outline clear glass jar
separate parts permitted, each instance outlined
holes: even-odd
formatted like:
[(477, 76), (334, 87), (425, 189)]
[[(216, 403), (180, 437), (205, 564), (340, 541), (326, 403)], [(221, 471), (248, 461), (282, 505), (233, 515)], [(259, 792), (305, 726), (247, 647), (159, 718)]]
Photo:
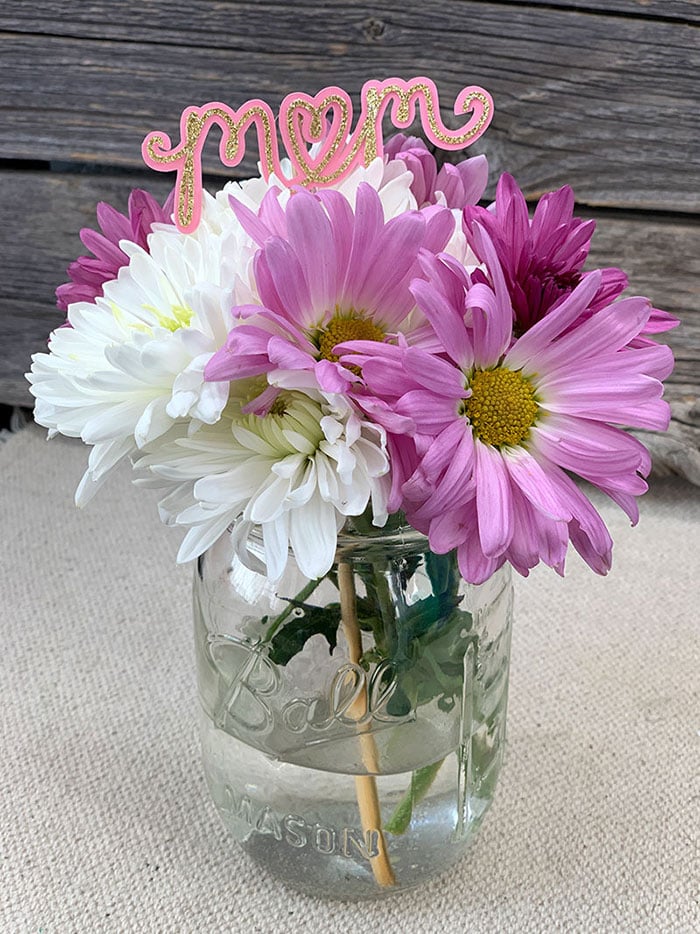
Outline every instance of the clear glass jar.
[(222, 820), (245, 850), (268, 872), (295, 889), (318, 896), (349, 900), (380, 897), (415, 885), (452, 865), (465, 851), (492, 800), (501, 763), (505, 733), (512, 599), (510, 572), (506, 567), (480, 587), (462, 581), (453, 555), (433, 555), (424, 537), (408, 526), (389, 531), (356, 529), (340, 533), (335, 566), (322, 581), (310, 581), (300, 573), (291, 554), (284, 576), (275, 583), (241, 562), (226, 534), (199, 560), (194, 583), (194, 609), (204, 766), (208, 787)]

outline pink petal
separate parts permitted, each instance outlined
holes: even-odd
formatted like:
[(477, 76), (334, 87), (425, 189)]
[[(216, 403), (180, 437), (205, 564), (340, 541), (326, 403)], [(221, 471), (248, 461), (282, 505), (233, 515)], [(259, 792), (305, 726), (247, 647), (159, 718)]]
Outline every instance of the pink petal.
[[(113, 206), (106, 202), (99, 202), (96, 208), (97, 221), (104, 235), (116, 245), (121, 239), (133, 240), (133, 230), (132, 225), (128, 217), (116, 210)], [(132, 198), (136, 192), (132, 192), (129, 199), (129, 216), (132, 212), (131, 208)]]
[(387, 400), (395, 400), (405, 393), (417, 387), (415, 382), (406, 372), (402, 361), (393, 359), (388, 356), (368, 357), (355, 356), (351, 354), (341, 356), (341, 362), (351, 364), (359, 364), (362, 368), (362, 376), (367, 386), (377, 395)]
[[(601, 268), (601, 284), (599, 289), (591, 306), (593, 310), (597, 310), (609, 304), (623, 292), (628, 285), (628, 278), (625, 273), (621, 269), (614, 267)], [(583, 273), (584, 277), (591, 273)]]
[(505, 550), (512, 536), (513, 522), (512, 503), (509, 477), (501, 455), (496, 449), (477, 440), (475, 444), (475, 456), (476, 502), (480, 542), (484, 555), (491, 558), (497, 557)]
[(456, 167), (463, 187), (462, 196), (459, 204), (450, 204), (448, 199), (448, 206), (455, 208), (462, 208), (468, 204), (476, 204), (484, 194), (488, 181), (488, 162), (486, 156), (481, 155), (460, 161)]
[(467, 398), (468, 394), (465, 390), (465, 376), (459, 368), (435, 355), (426, 353), (418, 348), (409, 347), (405, 352), (403, 359), (406, 372), (419, 384), (426, 387), (434, 394), (447, 397), (455, 404), (457, 399)]
[(571, 541), (577, 551), (590, 567), (599, 574), (606, 574), (611, 565), (612, 540), (606, 527), (600, 516), (590, 502), (571, 479), (560, 469), (553, 466), (549, 480), (560, 489), (560, 495), (568, 497), (574, 519), (569, 522), (569, 533)]
[(591, 220), (585, 222), (579, 222), (575, 228), (569, 230), (568, 234), (552, 252), (550, 262), (555, 266), (561, 263), (563, 268), (578, 268), (585, 258), (588, 252), (588, 247), (596, 226), (595, 221)]
[(678, 318), (667, 312), (660, 309), (653, 308), (648, 322), (645, 328), (645, 333), (660, 333), (670, 330), (679, 326), (681, 322)]
[(511, 339), (513, 314), (510, 303), (501, 304), (491, 288), (485, 284), (477, 283), (468, 290), (466, 308), (472, 312), (473, 332), (473, 347), (474, 363), (477, 367), (486, 368), (497, 363), (509, 344)]
[(310, 296), (310, 305), (319, 312), (333, 308), (339, 292), (338, 271), (333, 228), (325, 210), (315, 196), (307, 192), (300, 192), (291, 197), (287, 211), (288, 240), (301, 265)]
[[(267, 241), (260, 254), (261, 259), (260, 263), (256, 262), (256, 273), (264, 257), (275, 292), (279, 299), (279, 308), (270, 303), (272, 310), (280, 313), (302, 327), (308, 327), (317, 324), (319, 315), (313, 307), (309, 290), (301, 264), (289, 243), (281, 238), (273, 237)], [(268, 304), (263, 297), (262, 289), (260, 289), (261, 300)]]
[[(513, 178), (508, 173), (504, 173), (498, 182), (496, 197), (496, 212), (501, 224), (502, 233), (514, 255), (519, 257), (529, 236), (530, 230), (530, 223), (527, 203), (521, 190)], [(494, 260), (485, 254), (483, 258), (487, 265), (493, 282), (491, 265)]]
[(471, 528), (465, 518), (462, 511), (456, 509), (446, 511), (438, 515), (430, 522), (429, 533), (429, 540), (432, 551), (438, 554), (445, 554), (463, 543), (469, 534), (475, 535), (475, 529)]
[(438, 257), (423, 249), (418, 252), (418, 264), (425, 277), (446, 299), (451, 305), (463, 314), (466, 291), (472, 285), (468, 274), (462, 265), (451, 254), (441, 253)]
[(518, 570), (523, 574), (523, 569), (528, 570), (537, 565), (540, 560), (562, 573), (568, 544), (568, 524), (563, 521), (552, 520), (533, 508), (518, 488), (512, 488), (515, 516), (514, 533), (507, 553), (509, 560), (513, 561), (513, 556), (517, 555)]
[[(624, 361), (631, 359), (629, 355), (635, 355), (638, 361), (639, 369), (647, 375), (651, 376), (660, 381), (665, 380), (673, 370), (675, 362), (671, 348), (666, 345), (650, 341), (639, 348), (628, 346), (624, 351)], [(636, 340), (644, 340), (643, 337)]]
[(81, 232), (80, 236), (84, 245), (96, 255), (99, 259), (112, 265), (118, 268), (125, 264), (126, 259), (125, 255), (115, 242), (114, 244), (104, 236), (89, 228), (84, 228)]
[[(383, 400), (370, 396), (363, 395), (358, 392), (353, 397), (354, 402), (369, 415), (372, 420), (394, 434), (399, 435), (403, 434), (414, 435), (416, 430), (415, 422), (412, 418), (398, 414), (393, 407), (386, 404)], [(398, 504), (394, 509), (389, 511), (394, 511), (398, 508)], [(392, 460), (392, 466), (396, 466)], [(411, 469), (415, 469), (415, 464)]]
[(350, 204), (342, 194), (332, 189), (322, 189), (316, 195), (323, 205), (329, 217), (333, 231), (337, 267), (342, 276), (342, 280), (339, 287), (339, 292), (344, 283), (344, 279), (349, 260), (352, 242), (354, 218)]
[(441, 206), (432, 206), (424, 209), (420, 212), (426, 221), (426, 227), (422, 245), (424, 249), (428, 250), (433, 253), (438, 253), (446, 247), (455, 229), (455, 220), (451, 211)]
[(391, 466), (391, 488), (387, 504), (387, 510), (391, 513), (398, 511), (402, 506), (403, 497), (401, 492), (403, 484), (416, 468), (417, 462), (416, 450), (413, 440), (405, 436), (390, 434), (387, 437), (387, 449)]
[(512, 309), (510, 297), (505, 281), (501, 264), (496, 248), (487, 230), (479, 223), (474, 223), (472, 227), (471, 236), (474, 242), (477, 254), (487, 266), (489, 276), (496, 298), (497, 304), (505, 316), (507, 308), (512, 318)]
[(375, 317), (387, 331), (394, 330), (403, 320), (413, 306), (413, 299), (408, 289), (408, 280), (425, 234), (425, 221), (418, 213), (406, 213), (390, 220), (380, 234), (373, 248), (373, 255), (364, 259), (369, 263), (364, 281), (355, 296), (356, 307), (371, 309)]
[(542, 409), (565, 415), (571, 415), (628, 426), (664, 430), (668, 427), (670, 412), (669, 405), (659, 398), (663, 388), (658, 381), (643, 374), (616, 373), (614, 365), (600, 361), (595, 366), (591, 364), (585, 374), (576, 371), (566, 377), (544, 380), (537, 386), (541, 397), (540, 405)]
[(536, 365), (540, 370), (545, 366), (550, 372), (558, 366), (567, 367), (573, 359), (595, 357), (604, 352), (613, 352), (627, 345), (643, 328), (648, 319), (651, 306), (646, 298), (626, 298), (619, 301), (600, 310), (594, 315), (560, 338), (548, 348), (544, 349), (538, 356)]
[(321, 389), (328, 392), (339, 393), (347, 393), (352, 383), (361, 379), (352, 372), (338, 363), (326, 359), (315, 362), (314, 367), (314, 371)]
[(422, 279), (413, 279), (410, 288), (419, 308), (425, 314), (440, 340), (445, 350), (462, 369), (469, 369), (473, 363), (473, 350), (464, 321), (463, 298), (459, 306), (453, 305), (446, 296), (432, 284)]
[(534, 213), (532, 223), (532, 237), (538, 251), (543, 253), (543, 246), (540, 241), (542, 236), (547, 234), (551, 231), (556, 231), (563, 225), (567, 224), (571, 221), (574, 207), (574, 192), (570, 186), (566, 185), (556, 191), (547, 193), (540, 199)]
[(474, 533), (467, 536), (458, 549), (458, 563), (462, 577), (470, 583), (475, 584), (483, 583), (487, 580), (504, 564), (506, 559), (503, 555), (493, 558), (486, 556), (480, 546), (479, 537), (475, 530)]
[(570, 509), (561, 500), (555, 488), (550, 484), (548, 475), (539, 462), (523, 449), (508, 448), (503, 451), (502, 458), (512, 482), (535, 507), (546, 516), (555, 520), (569, 520), (571, 516)]
[(437, 434), (450, 424), (454, 422), (457, 416), (455, 400), (438, 395), (428, 390), (413, 390), (404, 394), (395, 405), (398, 413), (413, 419), (419, 432), (432, 435)]
[(273, 386), (268, 386), (255, 398), (241, 408), (242, 412), (255, 414), (262, 417), (268, 414), (273, 405), (280, 393), (280, 388)]
[(464, 197), (464, 186), (458, 170), (457, 166), (447, 163), (441, 167), (437, 177), (434, 191), (443, 193), (447, 206), (452, 209), (459, 209), (464, 208), (466, 204), (473, 204), (477, 202), (480, 196), (474, 199), (468, 199)]
[(138, 235), (137, 243), (145, 248), (147, 235), (155, 223), (167, 223), (169, 219), (167, 214), (158, 201), (149, 193), (141, 189), (135, 189), (129, 194), (128, 211), (132, 228)]
[(571, 470), (585, 477), (592, 473), (599, 474), (638, 471), (646, 475), (652, 466), (648, 451), (640, 441), (625, 432), (606, 424), (578, 417), (550, 414), (531, 429), (535, 446), (547, 458), (567, 470)]
[(474, 448), (471, 433), (464, 422), (452, 422), (432, 441), (412, 476), (404, 483), (403, 492), (410, 505), (410, 516), (429, 523), (444, 512), (457, 508), (468, 499), (473, 497), (472, 475), (474, 460)]
[(269, 338), (268, 347), (268, 353), (270, 361), (275, 366), (280, 369), (311, 369), (314, 365), (314, 358), (308, 353), (281, 337), (273, 336)]
[(271, 189), (266, 193), (258, 215), (251, 210), (233, 195), (229, 195), (229, 203), (237, 219), (245, 231), (259, 246), (263, 246), (270, 237), (283, 235), (283, 231), (276, 229), (281, 225), (267, 223), (263, 215), (263, 205), (273, 199), (279, 208), (277, 198), (280, 192), (276, 189)]
[(352, 231), (352, 238), (346, 272), (339, 299), (345, 305), (352, 304), (359, 293), (365, 278), (367, 268), (373, 257), (375, 243), (384, 224), (383, 209), (378, 195), (374, 189), (365, 182), (358, 186), (355, 207), (355, 219)]
[(633, 526), (637, 525), (639, 518), (639, 507), (634, 495), (618, 490), (613, 489), (608, 486), (602, 484), (598, 484), (599, 488), (603, 490), (616, 504), (620, 506), (630, 519)]
[(218, 381), (242, 378), (266, 372), (271, 368), (267, 347), (271, 336), (269, 332), (257, 327), (248, 325), (239, 325), (230, 332), (225, 345), (213, 354), (205, 366), (204, 375), (206, 381)]

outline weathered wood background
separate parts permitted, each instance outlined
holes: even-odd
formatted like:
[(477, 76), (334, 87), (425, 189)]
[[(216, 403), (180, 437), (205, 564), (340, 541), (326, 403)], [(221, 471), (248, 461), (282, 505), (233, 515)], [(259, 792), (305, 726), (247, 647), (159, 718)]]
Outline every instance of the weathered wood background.
[[(489, 155), (493, 179), (507, 168), (532, 198), (567, 181), (574, 186), (580, 214), (598, 219), (591, 262), (625, 267), (634, 290), (682, 317), (683, 326), (668, 336), (679, 360), (667, 392), (674, 413), (671, 433), (653, 441), (657, 462), (700, 483), (700, 151), (700, 0), (567, 0), (487, 2), (444, 0), (390, 4), (200, 0), (47, 1), (39, 5), (17, 0), (0, 10), (0, 209), (2, 213), (0, 295), (0, 404), (31, 405), (23, 375), (31, 353), (43, 348), (48, 334), (61, 320), (52, 295), (69, 261), (82, 251), (77, 230), (93, 223), (95, 202), (105, 199), (124, 209), (129, 189), (137, 185), (164, 193), (171, 179), (146, 171), (140, 160), (140, 143), (149, 129), (165, 129), (178, 139), (179, 114), (186, 105), (220, 99), (234, 106), (255, 95), (275, 106), (289, 90), (315, 91), (337, 82), (354, 97), (367, 77), (430, 75), (437, 82), (447, 122), (456, 92), (467, 83), (481, 84), (492, 92), (497, 106), (494, 122), (479, 146)], [(212, 141), (207, 170), (224, 175)], [(248, 174), (252, 160), (235, 171)]]

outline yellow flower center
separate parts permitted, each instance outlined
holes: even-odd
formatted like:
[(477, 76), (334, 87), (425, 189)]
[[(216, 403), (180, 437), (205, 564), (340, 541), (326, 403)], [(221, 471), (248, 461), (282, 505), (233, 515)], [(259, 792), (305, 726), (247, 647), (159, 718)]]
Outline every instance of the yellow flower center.
[(349, 314), (336, 314), (324, 328), (318, 330), (315, 337), (315, 341), (319, 349), (319, 358), (337, 362), (339, 358), (333, 351), (334, 346), (342, 342), (356, 340), (384, 341), (385, 332), (371, 320), (352, 310)]
[(185, 327), (189, 326), (194, 315), (193, 310), (189, 307), (178, 305), (171, 306), (167, 312), (150, 305), (143, 305), (144, 309), (151, 312), (155, 317), (158, 325), (163, 328), (173, 332)]
[(535, 397), (535, 390), (531, 383), (518, 372), (503, 367), (490, 370), (477, 370), (470, 379), (468, 387), (473, 393), (463, 404), (462, 411), (470, 420), (474, 433), (483, 443), (495, 446), (521, 444), (536, 421), (539, 409)]

